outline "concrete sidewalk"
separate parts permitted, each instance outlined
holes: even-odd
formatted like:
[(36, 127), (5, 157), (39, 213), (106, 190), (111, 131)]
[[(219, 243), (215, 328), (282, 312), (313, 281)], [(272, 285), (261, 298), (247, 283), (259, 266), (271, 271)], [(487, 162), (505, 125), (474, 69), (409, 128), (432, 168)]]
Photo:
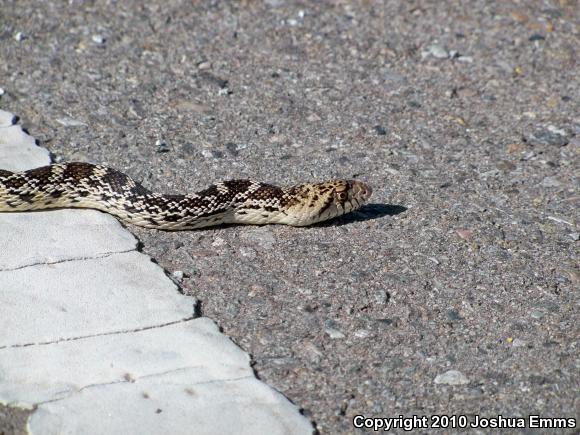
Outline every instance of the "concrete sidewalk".
[[(213, 320), (195, 317), (195, 300), (180, 293), (178, 288), (150, 258), (137, 251), (137, 240), (111, 216), (91, 210), (61, 210), (35, 213), (0, 214), (0, 403), (35, 410), (27, 423), (31, 434), (81, 433), (86, 434), (179, 434), (242, 433), (293, 434), (313, 432), (313, 427), (284, 396), (256, 379), (249, 363), (249, 356), (221, 334)], [(0, 169), (22, 170), (48, 164), (49, 156), (15, 122), (13, 115), (0, 111)]]

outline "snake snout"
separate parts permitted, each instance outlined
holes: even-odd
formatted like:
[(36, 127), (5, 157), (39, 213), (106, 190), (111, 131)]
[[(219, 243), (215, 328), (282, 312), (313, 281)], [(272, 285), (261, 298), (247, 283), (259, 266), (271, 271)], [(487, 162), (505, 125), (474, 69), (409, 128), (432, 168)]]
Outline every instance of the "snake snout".
[(372, 193), (372, 188), (366, 184), (362, 182), (353, 180), (352, 182), (351, 180), (352, 186), (352, 190), (354, 194), (354, 196), (362, 200), (362, 201), (366, 201), (371, 197)]

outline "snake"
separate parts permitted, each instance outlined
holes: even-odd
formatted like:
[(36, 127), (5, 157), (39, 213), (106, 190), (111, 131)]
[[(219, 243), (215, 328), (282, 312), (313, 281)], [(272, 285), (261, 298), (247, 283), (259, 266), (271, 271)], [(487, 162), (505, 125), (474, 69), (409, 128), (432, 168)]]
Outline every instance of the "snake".
[(82, 208), (95, 209), (115, 216), (123, 222), (143, 227), (164, 230), (188, 230), (223, 224), (283, 224), (293, 226), (306, 226), (331, 219), (356, 210), (366, 203), (372, 194), (372, 189), (366, 184), (358, 180), (340, 179), (282, 187), (246, 179), (222, 181), (196, 193), (182, 194), (164, 194), (152, 192), (122, 172), (103, 165), (80, 162), (68, 162), (49, 165), (21, 172), (13, 172), (0, 169), (0, 212), (20, 212), (61, 208)]

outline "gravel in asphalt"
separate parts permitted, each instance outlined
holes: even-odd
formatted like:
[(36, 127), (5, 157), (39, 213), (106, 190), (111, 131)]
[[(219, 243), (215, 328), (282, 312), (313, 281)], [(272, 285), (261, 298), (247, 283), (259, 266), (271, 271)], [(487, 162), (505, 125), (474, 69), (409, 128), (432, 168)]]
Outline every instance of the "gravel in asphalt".
[[(575, 1), (434, 1), (211, 2), (41, 2), (4, 0), (0, 17), (0, 107), (18, 114), (32, 135), (60, 161), (78, 160), (112, 165), (157, 191), (192, 192), (221, 179), (248, 177), (281, 185), (335, 177), (359, 178), (373, 186), (372, 206), (334, 222), (309, 228), (239, 226), (180, 233), (167, 233), (130, 227), (147, 253), (178, 280), (184, 291), (200, 299), (203, 314), (213, 318), (253, 358), (256, 375), (299, 405), (322, 433), (351, 433), (354, 416), (389, 417), (404, 415), (528, 416), (580, 418), (578, 346), (579, 233), (580, 81), (578, 75), (580, 10)], [(23, 422), (19, 413), (0, 406), (0, 432), (17, 433)]]

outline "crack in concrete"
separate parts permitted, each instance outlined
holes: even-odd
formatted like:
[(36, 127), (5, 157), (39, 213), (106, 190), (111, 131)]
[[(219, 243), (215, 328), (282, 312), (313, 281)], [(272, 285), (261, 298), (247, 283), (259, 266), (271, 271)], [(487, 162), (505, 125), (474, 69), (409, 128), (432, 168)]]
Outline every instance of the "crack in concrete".
[[(113, 381), (89, 384), (74, 390), (66, 390), (57, 392), (56, 394), (63, 394), (62, 396), (56, 398), (35, 403), (34, 406), (38, 406), (63, 400), (71, 397), (76, 394), (88, 389), (110, 386), (121, 384), (129, 384), (138, 383), (140, 380), (164, 376), (169, 374), (197, 368), (195, 366), (187, 366), (161, 372), (144, 375), (138, 378), (126, 378)], [(216, 379), (191, 383), (191, 382), (175, 384), (165, 383), (162, 385), (181, 385), (185, 386), (189, 389), (192, 387), (203, 385), (209, 385), (217, 383), (225, 383), (242, 381), (248, 379), (255, 380), (256, 378), (252, 375), (231, 378)]]
[(73, 257), (60, 260), (48, 261), (33, 263), (15, 267), (9, 268), (0, 269), (0, 273), (5, 272), (9, 272), (24, 269), (30, 267), (40, 266), (47, 265), (52, 265), (70, 262), (79, 261), (85, 261), (96, 260), (109, 257), (114, 255), (127, 253), (137, 251), (137, 247), (131, 249), (119, 251), (96, 254), (96, 256), (82, 257)]
[[(155, 329), (173, 325), (180, 323), (184, 323), (199, 318), (196, 314), (191, 316), (174, 321), (156, 325), (152, 325), (139, 328), (123, 330), (113, 331), (81, 336), (65, 338), (62, 338), (44, 342), (29, 343), (0, 346), (0, 350), (11, 348), (18, 348), (34, 346), (39, 346), (57, 344), (64, 342), (73, 341), (96, 337), (123, 334), (134, 333), (152, 329)], [(194, 313), (195, 313), (195, 306), (194, 308)]]

